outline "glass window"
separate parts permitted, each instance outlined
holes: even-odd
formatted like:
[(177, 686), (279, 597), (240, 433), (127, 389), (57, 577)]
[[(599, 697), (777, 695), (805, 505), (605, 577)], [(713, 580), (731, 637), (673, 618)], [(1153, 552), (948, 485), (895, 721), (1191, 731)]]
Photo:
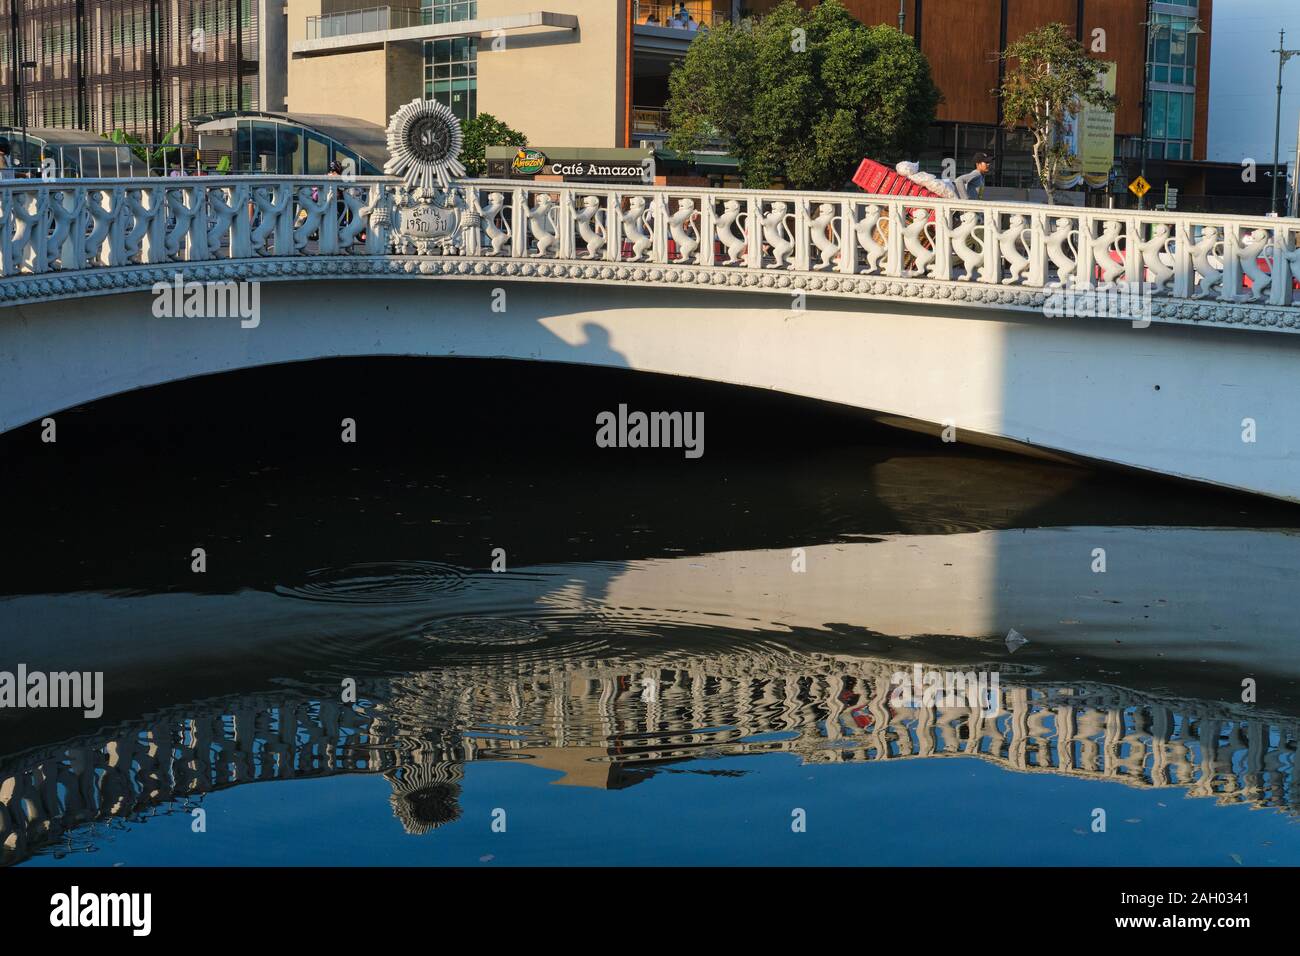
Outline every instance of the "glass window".
[(426, 22), (438, 23), (453, 22), (477, 18), (477, 0), (423, 0), (422, 9)]
[(1149, 136), (1155, 139), (1163, 139), (1166, 135), (1166, 125), (1167, 93), (1163, 91), (1153, 91), (1151, 111)]
[(477, 41), (472, 38), (455, 38), (435, 41), (426, 45), (426, 97), (437, 100), (447, 106), (462, 120), (473, 118), (477, 112)]
[(290, 175), (300, 172), (299, 165), (302, 161), (303, 152), (302, 145), (304, 131), (299, 127), (295, 127), (282, 124), (276, 124), (276, 172), (285, 175)]
[(1182, 94), (1173, 93), (1168, 95), (1168, 101), (1166, 111), (1166, 130), (1165, 135), (1172, 139), (1179, 139), (1184, 135), (1182, 123)]
[(306, 167), (305, 172), (311, 174), (323, 174), (328, 171), (329, 155), (329, 144), (324, 138), (316, 134), (308, 133), (306, 140)]
[(1194, 72), (1189, 68), (1196, 64), (1197, 36), (1189, 35), (1188, 31), (1195, 21), (1193, 17), (1157, 13), (1153, 16), (1149, 30), (1149, 53), (1153, 77), (1157, 82), (1194, 83)]
[(250, 138), (250, 169), (258, 172), (271, 173), (276, 172), (276, 149), (275, 124), (254, 121), (249, 124)]
[(1154, 52), (1152, 58), (1155, 63), (1170, 63), (1170, 31), (1167, 25), (1161, 23), (1154, 31)]
[(1170, 33), (1170, 51), (1169, 62), (1174, 65), (1184, 65), (1186, 61), (1187, 36), (1186, 32), (1187, 22), (1183, 20), (1172, 25)]

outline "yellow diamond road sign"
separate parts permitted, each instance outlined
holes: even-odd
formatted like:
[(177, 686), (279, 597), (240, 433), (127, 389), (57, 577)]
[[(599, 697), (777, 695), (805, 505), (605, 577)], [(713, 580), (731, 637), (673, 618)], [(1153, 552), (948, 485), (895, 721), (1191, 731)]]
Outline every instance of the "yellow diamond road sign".
[(1142, 176), (1138, 176), (1134, 181), (1130, 183), (1128, 188), (1139, 198), (1143, 197), (1152, 187), (1150, 183)]

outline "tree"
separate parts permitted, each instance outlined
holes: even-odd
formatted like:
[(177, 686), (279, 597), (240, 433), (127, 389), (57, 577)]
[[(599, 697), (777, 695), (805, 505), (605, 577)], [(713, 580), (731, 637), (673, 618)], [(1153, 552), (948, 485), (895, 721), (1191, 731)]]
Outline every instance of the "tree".
[(1068, 116), (1077, 115), (1084, 103), (1113, 111), (1118, 105), (1118, 98), (1104, 90), (1099, 81), (1099, 63), (1088, 55), (1083, 45), (1060, 23), (1051, 23), (1025, 35), (1007, 48), (1003, 56), (1008, 63), (1000, 93), (1003, 100), (1005, 125), (1010, 129), (1026, 126), (1032, 138), (1032, 153), (1037, 174), (1047, 195), (1048, 202), (1053, 204), (1057, 172), (1075, 160), (1061, 134)]
[(933, 81), (929, 63), (910, 38), (889, 25), (867, 27), (850, 15), (839, 0), (826, 0), (809, 12), (785, 0), (760, 20), (718, 26), (696, 37), (669, 79), (669, 148), (684, 155), (717, 138), (728, 143), (747, 185), (761, 189), (780, 176), (794, 189), (839, 188), (865, 155), (890, 163), (913, 154), (921, 147), (942, 96)]
[(490, 114), (482, 113), (462, 124), (463, 145), (460, 160), (466, 168), (468, 177), (482, 177), (486, 171), (485, 151), (487, 146), (512, 146), (518, 148), (527, 147), (527, 138)]

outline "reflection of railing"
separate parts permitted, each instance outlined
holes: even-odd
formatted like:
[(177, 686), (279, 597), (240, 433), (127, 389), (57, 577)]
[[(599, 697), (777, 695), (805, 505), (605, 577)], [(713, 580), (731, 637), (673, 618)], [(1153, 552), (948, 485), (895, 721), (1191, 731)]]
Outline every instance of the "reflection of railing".
[[(446, 196), (446, 229), (432, 239), (400, 230), (404, 203), (395, 180), (276, 176), (218, 177), (167, 182), (158, 198), (156, 180), (82, 182), (82, 190), (24, 181), (0, 184), (0, 275), (19, 278), (0, 284), (0, 296), (9, 301), (73, 294), (85, 278), (58, 276), (88, 270), (144, 270), (110, 277), (111, 288), (126, 290), (135, 279), (147, 285), (150, 265), (207, 260), (399, 255), (425, 259), (410, 266), (421, 274), (514, 275), (572, 282), (587, 280), (738, 288), (789, 296), (791, 289), (821, 295), (900, 298), (1040, 312), (1060, 307), (1071, 317), (1117, 316), (1186, 322), (1300, 332), (1292, 301), (1300, 266), (1300, 220), (1125, 211), (848, 193), (818, 193), (647, 186), (636, 183), (650, 168), (622, 165), (612, 175), (634, 179), (617, 185), (465, 180)], [(349, 230), (322, 228), (319, 246), (305, 246), (294, 219), (304, 207), (311, 217), (336, 200), (350, 208)], [(310, 262), (276, 266), (276, 273), (385, 274), (396, 262)], [(87, 218), (120, 224), (111, 231), (68, 229)], [(250, 208), (261, 225), (250, 234), (233, 211)]]
[(12, 150), (10, 160), (17, 177), (34, 179), (99, 178), (122, 178), (146, 175), (197, 174), (201, 167), (201, 159), (197, 145), (180, 143), (154, 144), (119, 144), (107, 139), (77, 143), (52, 144), (37, 136), (24, 137), (19, 130), (9, 127), (0, 127), (0, 135), (8, 139)]
[(1182, 788), (1189, 795), (1300, 815), (1295, 769), (1300, 726), (1294, 718), (1245, 713), (1222, 704), (1145, 696), (1105, 685), (1029, 686), (1002, 679), (989, 704), (897, 702), (893, 676), (909, 664), (780, 652), (697, 658), (679, 654), (659, 660), (559, 661), (458, 664), (363, 683), (357, 706), (287, 694), (252, 695), (176, 710), (13, 759), (0, 774), (0, 864), (17, 862), (88, 823), (138, 816), (155, 808), (244, 783), (356, 773), (382, 773), (394, 790), (389, 803), (409, 832), (426, 832), (439, 826), (407, 798), (422, 787), (440, 786), (450, 798), (443, 817), (454, 819), (461, 765), (472, 761), (529, 757), (572, 766), (606, 765), (613, 780), (624, 768), (650, 772), (658, 761), (785, 751), (811, 763), (851, 763), (961, 756), (981, 758), (1009, 770), (1104, 780), (1145, 788)]
[(137, 176), (143, 174), (154, 176), (171, 176), (196, 175), (203, 169), (199, 148), (188, 144), (157, 146), (145, 145), (138, 148), (147, 154), (148, 159), (141, 159), (132, 146), (91, 144), (47, 147), (42, 152), (52, 163), (43, 164), (44, 174), (38, 170), (33, 176), (47, 175), (56, 178), (88, 177), (92, 178)]
[[(682, 22), (679, 18), (682, 2), (672, 3), (638, 2), (634, 14), (635, 24), (687, 30), (691, 30), (691, 22)], [(730, 10), (717, 9), (711, 0), (686, 0), (685, 7), (696, 28), (716, 26), (730, 21)]]
[(379, 6), (370, 8), (306, 17), (306, 39), (321, 39), (391, 29), (398, 29), (429, 24), (431, 14), (426, 10)]
[(669, 114), (667, 109), (650, 107), (633, 107), (632, 129), (634, 133), (649, 134), (665, 134), (669, 132), (668, 120)]

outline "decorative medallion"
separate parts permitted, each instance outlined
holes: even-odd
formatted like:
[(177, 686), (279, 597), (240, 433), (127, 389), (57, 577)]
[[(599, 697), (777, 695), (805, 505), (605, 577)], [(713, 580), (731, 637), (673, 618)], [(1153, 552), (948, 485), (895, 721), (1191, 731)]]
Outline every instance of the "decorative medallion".
[(385, 165), (385, 173), (403, 177), (410, 190), (420, 189), (431, 194), (436, 184), (447, 190), (452, 179), (464, 176), (466, 170), (459, 160), (463, 142), (459, 121), (449, 108), (437, 101), (416, 99), (398, 109), (391, 118), (387, 130), (387, 144), (390, 158)]

